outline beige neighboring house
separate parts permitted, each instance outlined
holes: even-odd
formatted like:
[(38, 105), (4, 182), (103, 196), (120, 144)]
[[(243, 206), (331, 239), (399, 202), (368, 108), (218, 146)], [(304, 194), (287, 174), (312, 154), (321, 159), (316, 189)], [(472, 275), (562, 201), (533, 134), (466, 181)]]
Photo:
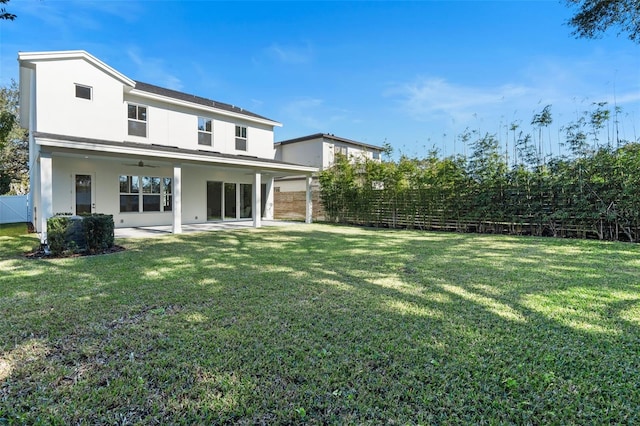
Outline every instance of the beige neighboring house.
[[(380, 161), (383, 147), (372, 145), (324, 133), (319, 133), (275, 143), (276, 154), (275, 158), (279, 161), (295, 163), (316, 168), (320, 171), (334, 164), (335, 155), (339, 153), (345, 155), (352, 160), (359, 159), (367, 159)], [(275, 178), (274, 188), (276, 192), (297, 192), (306, 190), (306, 176), (301, 175)], [(318, 188), (318, 178), (314, 176), (310, 185), (314, 191)]]
[[(47, 219), (57, 213), (112, 213), (116, 227), (171, 225), (174, 233), (181, 233), (182, 225), (212, 221), (247, 220), (259, 228), (262, 219), (273, 219), (274, 179), (290, 176), (306, 176), (309, 184), (318, 167), (290, 163), (274, 159), (274, 128), (281, 123), (236, 106), (133, 80), (85, 51), (19, 52), (21, 126), (29, 131), (29, 158), (31, 189), (29, 204), (35, 229), (40, 233), (42, 243), (47, 239)], [(306, 220), (311, 221), (311, 198), (306, 201)]]

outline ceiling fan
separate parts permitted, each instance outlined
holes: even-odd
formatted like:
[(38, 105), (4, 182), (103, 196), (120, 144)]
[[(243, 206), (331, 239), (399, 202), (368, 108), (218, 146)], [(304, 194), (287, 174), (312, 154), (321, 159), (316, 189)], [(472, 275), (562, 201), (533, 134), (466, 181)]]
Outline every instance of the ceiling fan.
[(146, 164), (141, 160), (136, 163), (124, 163), (124, 165), (128, 166), (147, 167), (154, 168), (158, 167), (158, 166), (147, 164)]

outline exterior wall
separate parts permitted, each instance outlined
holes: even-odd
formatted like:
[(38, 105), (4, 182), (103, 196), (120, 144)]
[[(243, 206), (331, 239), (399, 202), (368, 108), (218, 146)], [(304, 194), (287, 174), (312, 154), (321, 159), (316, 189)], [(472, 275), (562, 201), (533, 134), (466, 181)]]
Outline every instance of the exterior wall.
[[(273, 136), (273, 126), (254, 122), (249, 119), (230, 117), (195, 107), (191, 108), (165, 103), (128, 93), (122, 83), (83, 59), (58, 60), (36, 62), (36, 97), (37, 113), (35, 131), (64, 135), (116, 141), (126, 141), (173, 146), (182, 148), (208, 150), (228, 154), (237, 154), (274, 159)], [(129, 136), (127, 130), (127, 106), (129, 102), (147, 106), (147, 137)], [(198, 144), (198, 120), (200, 116), (212, 119), (213, 131), (211, 147)], [(235, 146), (235, 124), (247, 127), (247, 151), (236, 151)], [(75, 93), (75, 84), (92, 87), (92, 100), (76, 98)]]
[[(128, 94), (125, 97), (125, 104), (123, 108), (122, 119), (125, 134), (123, 139), (131, 142), (155, 144), (173, 146), (180, 148), (217, 152), (227, 154), (255, 156), (261, 158), (274, 159), (273, 126), (254, 123), (245, 119), (235, 119), (195, 108), (191, 108), (163, 103), (157, 100), (151, 100), (145, 97)], [(139, 137), (126, 134), (127, 123), (126, 108), (129, 102), (147, 107), (147, 137)], [(212, 146), (198, 145), (198, 117), (210, 118), (212, 122)], [(247, 151), (239, 151), (235, 149), (235, 125), (247, 126)]]
[[(287, 192), (306, 191), (306, 177), (302, 176), (300, 177), (279, 179), (275, 181), (274, 186), (278, 188), (278, 192)], [(312, 181), (312, 190), (317, 190), (319, 187), (319, 182), (317, 177), (314, 177)]]
[[(33, 127), (36, 131), (83, 137), (112, 140), (122, 140), (126, 129), (126, 111), (123, 101), (123, 87), (121, 83), (84, 60), (78, 59), (61, 61), (43, 61), (36, 64), (36, 79), (37, 125)], [(75, 83), (92, 87), (93, 95), (91, 100), (75, 98)]]
[[(320, 171), (334, 164), (336, 147), (347, 147), (347, 154), (350, 159), (373, 159), (373, 150), (368, 149), (359, 145), (336, 141), (328, 138), (316, 138), (303, 141), (278, 145), (276, 152), (276, 159), (287, 162), (318, 167)], [(277, 179), (274, 185), (282, 192), (306, 191), (306, 187), (305, 178), (301, 176), (296, 179), (291, 178)], [(317, 187), (318, 183), (317, 178), (314, 178), (313, 185)]]
[(281, 145), (277, 148), (280, 152), (279, 157), (281, 161), (315, 167), (322, 168), (324, 164), (324, 156), (322, 139), (315, 139), (312, 140), (289, 144)]

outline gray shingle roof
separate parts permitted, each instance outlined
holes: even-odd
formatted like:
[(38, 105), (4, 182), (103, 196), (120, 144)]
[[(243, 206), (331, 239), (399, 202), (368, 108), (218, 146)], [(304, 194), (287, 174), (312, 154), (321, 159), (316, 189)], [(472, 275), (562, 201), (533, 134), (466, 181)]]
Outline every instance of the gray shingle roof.
[(275, 121), (239, 107), (229, 104), (212, 100), (205, 98), (170, 89), (168, 89), (143, 82), (135, 81), (135, 89), (146, 92), (201, 105), (235, 113), (251, 117), (275, 122)]

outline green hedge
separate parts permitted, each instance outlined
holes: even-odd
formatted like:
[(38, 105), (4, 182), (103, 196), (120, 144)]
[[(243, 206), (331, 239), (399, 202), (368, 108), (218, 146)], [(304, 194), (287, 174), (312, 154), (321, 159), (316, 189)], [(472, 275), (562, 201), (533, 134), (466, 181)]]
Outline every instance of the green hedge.
[(48, 231), (47, 242), (52, 255), (57, 255), (88, 252), (94, 254), (104, 251), (114, 246), (114, 224), (112, 215), (96, 214), (82, 216), (55, 216), (47, 220), (47, 227)]

